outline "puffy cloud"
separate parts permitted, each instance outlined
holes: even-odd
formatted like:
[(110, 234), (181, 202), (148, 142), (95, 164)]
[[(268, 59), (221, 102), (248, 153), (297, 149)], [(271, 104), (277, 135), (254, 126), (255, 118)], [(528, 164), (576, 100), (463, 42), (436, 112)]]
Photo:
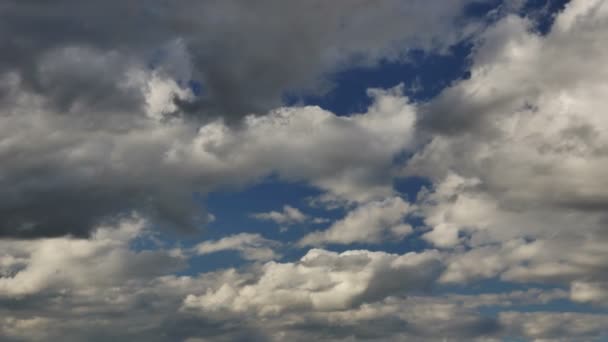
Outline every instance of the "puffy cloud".
[(413, 232), (412, 226), (404, 222), (405, 218), (412, 212), (410, 205), (399, 197), (392, 197), (382, 200), (374, 201), (362, 204), (350, 212), (342, 219), (332, 224), (327, 230), (314, 232), (303, 237), (299, 244), (304, 246), (330, 243), (341, 244), (348, 244), (357, 242), (370, 243), (378, 243), (391, 238), (399, 239)]
[(329, 192), (326, 198), (356, 201), (391, 192), (386, 164), (411, 135), (414, 112), (399, 95), (375, 92), (377, 115), (347, 119), (313, 108), (277, 108), (286, 92), (302, 90), (321, 94), (332, 86), (324, 75), (354, 65), (372, 65), (380, 60), (401, 59), (412, 47), (439, 51), (466, 35), (469, 28), (456, 24), (470, 0), (460, 0), (449, 3), (389, 1), (378, 7), (362, 0), (333, 2), (317, 1), (295, 5), (273, 0), (253, 5), (245, 1), (191, 1), (175, 4), (154, 0), (141, 7), (114, 0), (88, 6), (72, 0), (61, 0), (52, 4), (9, 2), (0, 7), (0, 49), (6, 52), (0, 62), (0, 161), (0, 185), (4, 189), (0, 204), (0, 236), (85, 236), (95, 227), (135, 211), (160, 226), (190, 231), (206, 224), (207, 216), (192, 198), (192, 192), (204, 193), (220, 185), (238, 186), (275, 172), (288, 179), (305, 180)]
[(602, 174), (608, 163), (606, 152), (608, 122), (602, 113), (608, 94), (605, 80), (608, 70), (602, 61), (608, 58), (608, 50), (602, 42), (608, 30), (608, 10), (604, 1), (571, 1), (555, 19), (555, 25), (545, 37), (534, 32), (528, 19), (510, 16), (499, 21), (482, 36), (472, 57), (471, 78), (457, 83), (446, 89), (438, 98), (423, 106), (417, 124), (428, 143), (407, 162), (406, 173), (428, 176), (433, 182), (433, 187), (419, 193), (418, 209), (430, 229), (424, 236), (425, 241), (454, 251), (442, 280), (459, 282), (498, 276), (506, 280), (525, 282), (533, 281), (565, 283), (595, 280), (602, 281), (606, 259), (605, 211), (608, 195)]
[(204, 255), (229, 250), (237, 251), (247, 260), (266, 261), (278, 258), (278, 256), (273, 249), (277, 247), (281, 244), (275, 241), (266, 239), (259, 234), (242, 233), (239, 234), (228, 236), (215, 241), (206, 241), (199, 244), (194, 248), (197, 254)]
[[(503, 19), (487, 32), (474, 55), (470, 79), (460, 82), (446, 90), (426, 107), (419, 123), (420, 127), (437, 132), (426, 147), (414, 157), (409, 166), (410, 170), (432, 177), (438, 183), (451, 180), (445, 177), (451, 172), (467, 180), (474, 180), (479, 183), (478, 188), (489, 195), (501, 208), (513, 211), (542, 210), (548, 207), (564, 212), (586, 211), (592, 214), (599, 212), (605, 207), (606, 187), (601, 173), (606, 165), (605, 149), (608, 123), (601, 113), (605, 103), (606, 94), (605, 78), (608, 71), (601, 61), (608, 55), (608, 50), (601, 42), (607, 29), (605, 3), (601, 1), (590, 1), (596, 5), (589, 6), (581, 1), (572, 1), (556, 19), (554, 27), (547, 36), (540, 36), (530, 31), (530, 22), (513, 16)], [(583, 20), (569, 20), (574, 13)], [(583, 58), (587, 63), (576, 63)]]
[(374, 103), (367, 112), (348, 117), (340, 117), (316, 107), (294, 107), (277, 109), (262, 117), (249, 116), (239, 127), (229, 126), (219, 119), (199, 126), (184, 118), (160, 118), (169, 93), (176, 92), (174, 82), (158, 73), (141, 71), (132, 76), (135, 86), (146, 88), (149, 107), (138, 116), (110, 114), (96, 121), (86, 116), (49, 115), (43, 102), (35, 94), (16, 92), (18, 106), (0, 117), (0, 156), (3, 166), (0, 172), (0, 185), (4, 188), (0, 203), (0, 234), (6, 236), (54, 236), (68, 234), (82, 236), (98, 225), (135, 211), (154, 223), (183, 230), (194, 230), (209, 219), (192, 197), (193, 192), (205, 193), (220, 186), (240, 186), (273, 173), (287, 180), (307, 181), (337, 198), (355, 201), (389, 195), (393, 192), (390, 175), (393, 157), (410, 144), (415, 115), (413, 107), (400, 95), (400, 89), (372, 92)]
[(570, 291), (570, 296), (573, 301), (585, 303), (601, 304), (605, 305), (608, 304), (608, 282), (593, 282), (577, 281), (572, 283)]
[(320, 217), (312, 217), (303, 213), (299, 209), (285, 204), (281, 212), (275, 211), (255, 213), (250, 216), (259, 220), (272, 221), (281, 226), (280, 229), (282, 233), (288, 230), (289, 226), (306, 223), (313, 224), (319, 224), (328, 222), (331, 220)]
[(43, 292), (55, 292), (78, 291), (89, 287), (112, 286), (126, 282), (133, 278), (152, 278), (185, 267), (184, 258), (179, 250), (145, 250), (136, 252), (129, 249), (129, 243), (142, 235), (143, 223), (140, 218), (122, 222), (118, 227), (100, 227), (90, 239), (52, 238), (32, 241), (14, 240), (0, 240), (1, 251), (0, 258), (0, 298), (15, 298), (34, 295)]
[(298, 261), (293, 263), (282, 263), (270, 262), (264, 265), (255, 281), (236, 280), (219, 284), (216, 289), (209, 289), (205, 294), (197, 296), (193, 295), (187, 297), (184, 302), (184, 308), (211, 312), (222, 311), (242, 313), (251, 313), (263, 316), (273, 316), (283, 312), (302, 311), (322, 311), (341, 310), (355, 307), (363, 303), (377, 301), (389, 296), (410, 292), (426, 291), (440, 269), (439, 255), (431, 250), (420, 254), (412, 253), (397, 255), (380, 252), (358, 251), (348, 251), (340, 254), (318, 249), (312, 249)]
[[(235, 270), (231, 269), (190, 276), (173, 276), (174, 267), (159, 267), (159, 258), (140, 258), (139, 253), (156, 253), (166, 259), (184, 261), (184, 254), (178, 250), (134, 251), (135, 242), (146, 234), (141, 223), (131, 220), (114, 229), (101, 228), (91, 239), (49, 239), (39, 243), (48, 244), (53, 241), (52, 253), (39, 257), (28, 256), (28, 248), (42, 251), (29, 240), (11, 240), (2, 251), (31, 265), (19, 271), (34, 274), (33, 269), (58, 271), (56, 259), (72, 267), (70, 272), (59, 272), (44, 286), (31, 287), (26, 294), (0, 298), (0, 338), (9, 341), (37, 341), (59, 338), (66, 341), (140, 340), (159, 341), (190, 340), (195, 341), (254, 340), (267, 341), (324, 339), (337, 341), (345, 339), (422, 340), (491, 341), (505, 337), (552, 338), (567, 336), (569, 340), (587, 340), (605, 333), (605, 316), (574, 313), (522, 313), (515, 311), (502, 312), (496, 319), (478, 313), (483, 308), (516, 310), (519, 305), (544, 304), (568, 297), (567, 291), (533, 289), (515, 292), (462, 295), (429, 293), (429, 289), (441, 269), (439, 253), (432, 251), (399, 255), (361, 250), (336, 253), (323, 250), (310, 250), (300, 261), (280, 263), (271, 262)], [(116, 265), (114, 255), (122, 255)]]
[(460, 244), (479, 245), (502, 242), (520, 238), (543, 238), (572, 233), (570, 229), (576, 226), (583, 228), (586, 233), (592, 233), (601, 227), (602, 217), (597, 215), (591, 215), (584, 211), (562, 211), (549, 207), (513, 207), (505, 205), (500, 198), (486, 191), (485, 186), (478, 178), (466, 178), (450, 172), (445, 178), (441, 179), (432, 191), (425, 190), (420, 193), (418, 206), (420, 214), (425, 217), (425, 221), (432, 229), (422, 237), (428, 241), (438, 246), (447, 247), (453, 247)]

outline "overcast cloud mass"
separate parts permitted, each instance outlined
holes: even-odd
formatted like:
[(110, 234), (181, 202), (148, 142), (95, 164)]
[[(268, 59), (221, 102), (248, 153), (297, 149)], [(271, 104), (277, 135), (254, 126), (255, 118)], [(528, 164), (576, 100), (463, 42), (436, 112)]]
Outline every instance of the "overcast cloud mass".
[[(66, 341), (607, 341), (608, 335), (608, 0), (449, 0), (320, 0), (76, 1), (1, 0), (0, 9), (0, 341)], [(370, 105), (345, 115), (331, 105), (343, 90), (352, 88), (361, 83), (367, 88), (347, 101)], [(395, 65), (417, 71), (385, 87)], [(464, 75), (449, 80), (440, 70), (465, 69)], [(318, 106), (314, 99), (326, 99), (330, 105)]]

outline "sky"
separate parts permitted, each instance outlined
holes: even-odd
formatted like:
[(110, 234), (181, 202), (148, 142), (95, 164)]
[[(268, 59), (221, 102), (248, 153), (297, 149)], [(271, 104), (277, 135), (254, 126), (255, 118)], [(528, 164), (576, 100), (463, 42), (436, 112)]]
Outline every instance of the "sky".
[(3, 0), (0, 9), (0, 341), (149, 341), (153, 342), (254, 341), (608, 341), (608, 115), (608, 0), (256, 0), (31, 1)]

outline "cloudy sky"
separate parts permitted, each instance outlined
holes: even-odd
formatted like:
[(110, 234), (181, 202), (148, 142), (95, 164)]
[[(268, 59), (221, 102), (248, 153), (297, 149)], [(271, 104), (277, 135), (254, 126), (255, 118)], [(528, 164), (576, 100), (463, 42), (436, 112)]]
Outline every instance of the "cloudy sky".
[(182, 0), (102, 0), (1, 0), (0, 9), (0, 340), (10, 342), (49, 341), (184, 341), (608, 341), (608, 0)]

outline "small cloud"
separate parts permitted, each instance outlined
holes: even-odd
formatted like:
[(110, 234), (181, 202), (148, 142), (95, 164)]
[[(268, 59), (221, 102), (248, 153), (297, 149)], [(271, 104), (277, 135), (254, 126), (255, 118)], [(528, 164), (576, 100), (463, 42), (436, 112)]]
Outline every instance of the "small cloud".
[(327, 243), (348, 244), (359, 242), (370, 243), (379, 243), (387, 239), (400, 239), (412, 233), (414, 228), (404, 222), (407, 216), (412, 213), (413, 209), (409, 204), (399, 197), (393, 197), (382, 200), (374, 201), (360, 205), (348, 213), (343, 219), (338, 221), (333, 224), (326, 230), (313, 232), (305, 236), (299, 243), (301, 246), (322, 245)]
[(195, 252), (200, 255), (205, 255), (228, 250), (237, 251), (244, 259), (254, 261), (267, 261), (279, 258), (281, 256), (275, 252), (274, 249), (280, 246), (280, 242), (264, 238), (259, 234), (242, 233), (240, 234), (233, 235), (217, 240), (205, 241), (194, 247)]
[(276, 224), (281, 225), (281, 231), (286, 231), (290, 225), (300, 224), (308, 222), (315, 224), (319, 224), (329, 222), (329, 219), (323, 218), (312, 217), (303, 213), (298, 209), (294, 207), (288, 205), (284, 205), (282, 211), (273, 211), (253, 214), (250, 216), (258, 220), (275, 222)]

